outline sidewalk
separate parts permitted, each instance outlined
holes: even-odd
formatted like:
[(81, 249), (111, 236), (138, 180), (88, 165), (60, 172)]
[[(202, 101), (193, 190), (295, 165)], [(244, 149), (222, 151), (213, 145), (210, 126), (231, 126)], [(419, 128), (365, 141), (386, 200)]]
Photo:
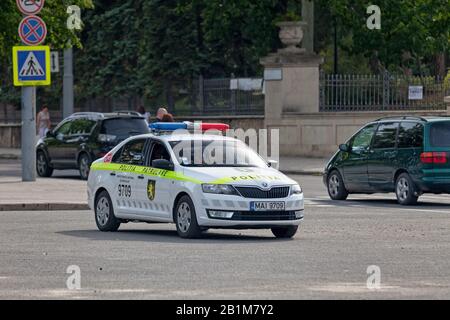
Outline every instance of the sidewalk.
[(21, 157), (21, 151), (20, 149), (6, 148), (0, 148), (0, 159), (8, 159), (6, 160), (15, 159), (20, 159)]
[[(22, 182), (20, 174), (20, 149), (4, 149), (0, 148), (0, 211), (25, 211), (33, 210), (37, 211), (54, 210), (87, 210), (86, 181), (79, 180), (76, 175), (70, 176), (60, 176), (49, 178), (38, 178), (36, 182)], [(296, 174), (303, 175), (320, 175), (328, 159), (320, 158), (288, 157), (282, 157), (280, 160), (280, 169), (283, 173), (292, 175)]]
[(86, 181), (63, 178), (38, 178), (36, 182), (22, 182), (21, 177), (0, 177), (0, 211), (20, 211), (37, 210), (41, 211), (50, 210), (84, 210), (88, 209), (87, 202), (86, 185)]

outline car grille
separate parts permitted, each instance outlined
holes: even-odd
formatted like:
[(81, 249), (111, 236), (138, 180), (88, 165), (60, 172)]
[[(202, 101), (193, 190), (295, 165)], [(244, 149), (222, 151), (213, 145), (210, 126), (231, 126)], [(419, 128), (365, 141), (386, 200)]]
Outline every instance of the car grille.
[(238, 211), (234, 213), (234, 214), (231, 220), (240, 221), (275, 221), (292, 220), (296, 220), (294, 211), (268, 211), (264, 212), (242, 211)]
[(262, 190), (258, 188), (254, 187), (235, 187), (236, 189), (243, 197), (248, 198), (267, 199), (284, 198), (288, 196), (289, 194), (290, 187), (288, 186), (285, 186), (281, 187), (274, 187), (269, 190)]

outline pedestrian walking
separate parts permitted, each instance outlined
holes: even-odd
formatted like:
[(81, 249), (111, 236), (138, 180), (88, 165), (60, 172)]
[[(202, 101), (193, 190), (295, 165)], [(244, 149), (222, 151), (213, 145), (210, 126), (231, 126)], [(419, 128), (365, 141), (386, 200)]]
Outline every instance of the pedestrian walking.
[(164, 116), (164, 115), (168, 114), (168, 112), (166, 108), (162, 107), (158, 109), (156, 115), (156, 122), (162, 122), (162, 120)]
[(51, 126), (50, 114), (48, 108), (48, 106), (44, 104), (45, 105), (42, 105), (41, 111), (38, 113), (36, 121), (37, 131), (39, 138), (41, 138), (45, 137), (48, 131), (50, 130)]

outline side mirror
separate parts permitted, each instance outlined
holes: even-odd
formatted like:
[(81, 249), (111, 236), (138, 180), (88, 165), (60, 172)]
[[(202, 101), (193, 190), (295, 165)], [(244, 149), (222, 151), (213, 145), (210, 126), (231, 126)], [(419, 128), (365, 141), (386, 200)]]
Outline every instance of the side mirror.
[(273, 168), (278, 169), (278, 161), (274, 160), (267, 160), (269, 161), (267, 163), (269, 167)]
[(175, 170), (174, 169), (174, 164), (169, 161), (165, 159), (156, 159), (158, 160), (153, 160), (151, 165), (152, 165), (153, 168), (161, 169), (171, 171)]
[(53, 131), (49, 130), (46, 132), (46, 137), (49, 138), (54, 137), (54, 135)]
[(340, 144), (339, 146), (339, 150), (345, 152), (349, 152), (351, 151), (351, 147), (346, 144)]

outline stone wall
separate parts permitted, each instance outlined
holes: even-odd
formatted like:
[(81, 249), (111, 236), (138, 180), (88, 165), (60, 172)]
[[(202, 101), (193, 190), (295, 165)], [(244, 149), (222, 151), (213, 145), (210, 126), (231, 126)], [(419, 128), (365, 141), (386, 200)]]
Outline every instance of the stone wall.
[(266, 125), (267, 129), (280, 129), (280, 154), (284, 156), (293, 156), (326, 157), (331, 156), (337, 149), (339, 144), (346, 142), (360, 127), (369, 122), (383, 117), (411, 115), (412, 116), (424, 116), (431, 115), (433, 116), (446, 115), (445, 111), (440, 112), (368, 112), (338, 113), (311, 113), (305, 114), (284, 112), (280, 119), (274, 119), (266, 120)]
[(19, 124), (0, 124), (0, 148), (20, 148), (21, 142), (21, 125)]

